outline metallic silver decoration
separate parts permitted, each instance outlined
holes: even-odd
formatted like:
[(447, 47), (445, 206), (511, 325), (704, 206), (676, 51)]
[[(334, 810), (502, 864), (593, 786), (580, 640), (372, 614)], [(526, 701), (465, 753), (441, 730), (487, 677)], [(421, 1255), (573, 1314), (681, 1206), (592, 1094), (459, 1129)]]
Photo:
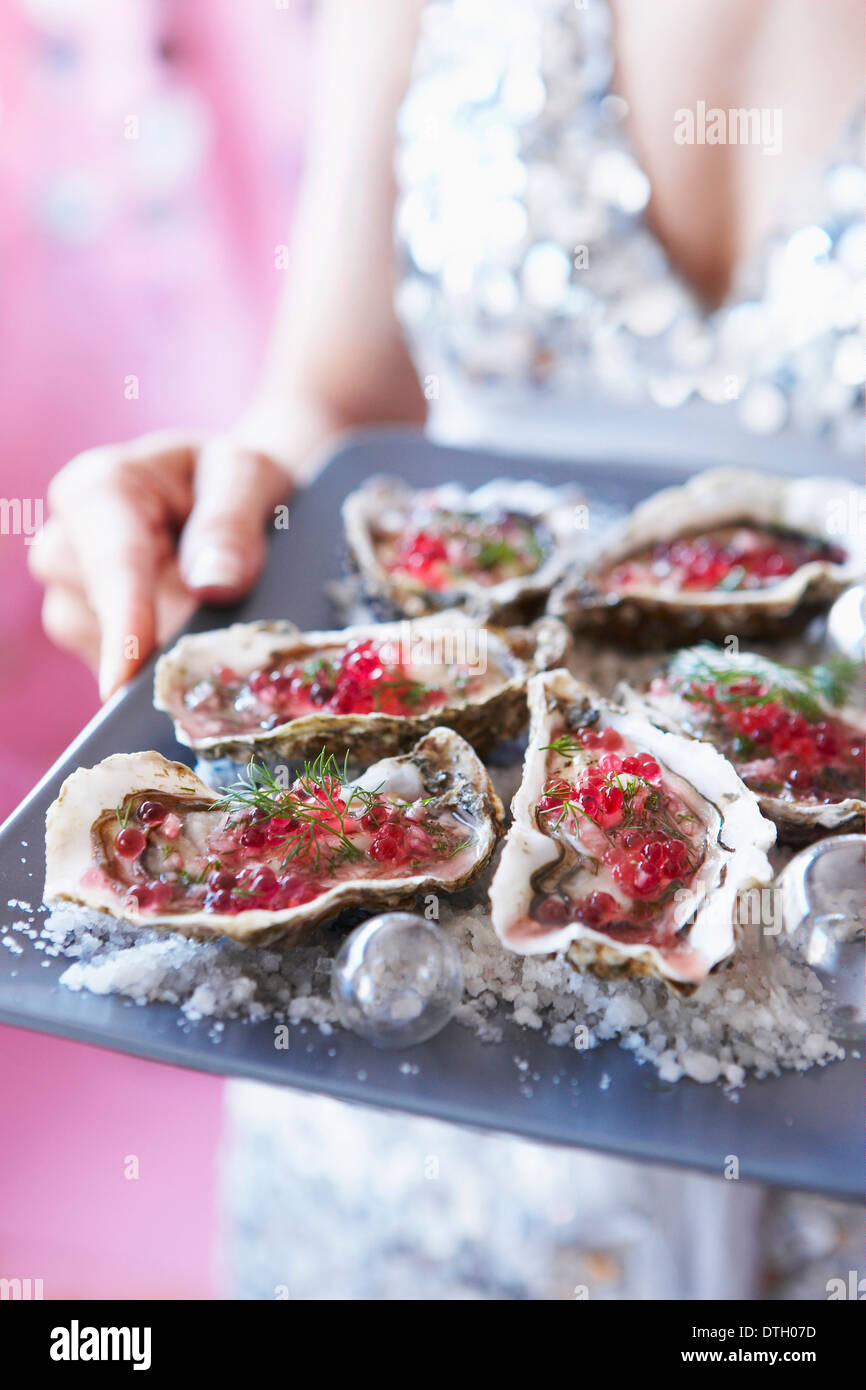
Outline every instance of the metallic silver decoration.
[(411, 1046), (435, 1035), (451, 1020), (463, 994), (463, 970), (459, 950), (447, 933), (435, 922), (409, 912), (387, 912), (367, 920), (347, 937), (335, 959), (331, 983), (332, 999), (341, 1023), (378, 1047), (391, 1048)]
[(784, 923), (790, 948), (810, 965), (832, 997), (830, 1025), (836, 1037), (863, 1040), (866, 1015), (864, 1008), (864, 936), (865, 932), (863, 883), (866, 864), (866, 838), (862, 835), (841, 835), (824, 839), (804, 850), (791, 860), (781, 877)]
[(866, 590), (863, 585), (857, 585), (844, 592), (831, 608), (827, 618), (826, 638), (831, 649), (845, 657), (862, 663), (866, 657)]
[(732, 409), (746, 430), (767, 436), (788, 425), (829, 439), (844, 452), (863, 449), (863, 384), (866, 371), (861, 320), (866, 264), (862, 115), (842, 131), (822, 170), (804, 181), (786, 217), (742, 268), (724, 306), (707, 314), (642, 220), (651, 187), (627, 136), (627, 103), (612, 91), (611, 15), (605, 0), (432, 0), (424, 11), (415, 71), (399, 120), (397, 237), (405, 261), (396, 303), (423, 371), (455, 369), (472, 383), (540, 384), (574, 396), (602, 391), (613, 398), (673, 408), (696, 396)]

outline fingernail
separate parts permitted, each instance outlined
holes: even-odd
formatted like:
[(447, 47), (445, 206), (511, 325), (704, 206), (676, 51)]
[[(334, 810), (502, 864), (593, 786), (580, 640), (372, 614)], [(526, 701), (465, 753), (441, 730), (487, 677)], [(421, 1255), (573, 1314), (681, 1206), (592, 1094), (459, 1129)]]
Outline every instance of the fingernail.
[(189, 586), (196, 589), (217, 588), (234, 588), (241, 584), (244, 578), (244, 564), (242, 559), (236, 552), (216, 547), (205, 547), (194, 555), (188, 568), (186, 578)]

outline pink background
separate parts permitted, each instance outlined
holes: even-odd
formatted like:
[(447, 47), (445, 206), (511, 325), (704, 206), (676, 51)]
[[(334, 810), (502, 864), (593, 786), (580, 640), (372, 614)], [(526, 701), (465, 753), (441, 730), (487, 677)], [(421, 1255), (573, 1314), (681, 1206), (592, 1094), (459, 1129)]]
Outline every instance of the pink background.
[[(164, 0), (6, 0), (0, 21), (0, 496), (43, 499), (49, 478), (73, 453), (161, 426), (219, 427), (230, 423), (252, 382), (279, 282), (273, 251), (286, 240), (300, 164), (311, 50), (307, 6), (300, 0)], [(213, 1294), (214, 1162), (220, 1127), (220, 1081), (4, 1027), (0, 1032), (0, 1277), (43, 1278), (46, 1297), (205, 1297)], [(0, 536), (2, 769), (0, 813), (8, 813), (98, 707), (94, 678), (72, 658), (52, 648), (39, 629), (40, 590), (26, 573), (23, 537)], [(129, 1182), (122, 1169), (127, 1154), (139, 1158), (140, 1178)], [(136, 375), (139, 399), (126, 399), (125, 380)]]

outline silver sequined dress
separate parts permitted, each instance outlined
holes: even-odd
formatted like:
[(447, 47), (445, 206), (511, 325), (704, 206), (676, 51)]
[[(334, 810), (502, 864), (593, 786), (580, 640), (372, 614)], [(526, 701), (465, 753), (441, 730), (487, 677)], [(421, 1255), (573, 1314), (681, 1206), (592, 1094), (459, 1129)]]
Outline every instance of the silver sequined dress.
[(740, 268), (724, 306), (707, 314), (643, 221), (651, 186), (629, 141), (627, 103), (612, 90), (611, 14), (604, 0), (436, 0), (426, 6), (411, 88), (399, 118), (397, 235), (403, 264), (397, 304), (438, 418), (438, 402), (467, 389), (499, 411), (505, 399), (534, 403), (547, 417), (556, 402), (580, 403), (605, 398), (613, 403), (664, 412), (708, 401), (717, 409), (703, 414), (713, 432), (724, 422), (728, 442), (751, 435), (799, 434), (823, 441), (834, 451), (862, 456), (864, 357), (862, 321), (866, 248), (862, 112), (841, 129), (820, 165), (806, 172), (762, 245)]

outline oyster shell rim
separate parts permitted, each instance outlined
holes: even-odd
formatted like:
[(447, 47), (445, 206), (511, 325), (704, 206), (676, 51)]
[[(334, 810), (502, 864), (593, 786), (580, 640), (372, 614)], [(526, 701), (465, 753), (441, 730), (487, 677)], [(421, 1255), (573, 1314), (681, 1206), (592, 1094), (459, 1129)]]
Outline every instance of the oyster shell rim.
[(378, 561), (369, 533), (366, 502), (384, 491), (409, 498), (422, 491), (460, 493), (468, 503), (485, 491), (491, 495), (501, 486), (512, 506), (515, 492), (522, 487), (544, 492), (553, 498), (546, 509), (526, 512), (527, 516), (548, 521), (554, 541), (552, 553), (540, 567), (529, 574), (502, 581), (497, 585), (483, 586), (468, 578), (442, 596), (445, 606), (462, 608), (487, 621), (503, 621), (514, 610), (519, 611), (522, 605), (544, 599), (568, 569), (572, 551), (561, 543), (557, 527), (549, 522), (555, 508), (569, 498), (572, 506), (586, 500), (583, 491), (574, 483), (551, 485), (532, 480), (493, 478), (471, 490), (456, 482), (441, 483), (430, 489), (415, 488), (396, 475), (376, 474), (366, 479), (345, 498), (341, 509), (345, 542), (352, 568), (360, 580), (361, 588), (367, 601), (380, 604), (402, 616), (415, 618), (439, 611), (440, 606), (432, 592), (419, 585), (393, 579)]
[[(606, 537), (584, 568), (574, 568), (553, 588), (545, 611), (564, 620), (574, 632), (607, 624), (635, 635), (634, 628), (657, 616), (679, 625), (691, 641), (736, 630), (749, 637), (767, 629), (759, 623), (763, 614), (795, 622), (802, 609), (803, 617), (828, 605), (851, 584), (861, 582), (866, 562), (866, 538), (856, 526), (838, 534), (830, 529), (830, 501), (857, 498), (866, 506), (865, 491), (843, 477), (792, 478), (745, 468), (725, 467), (702, 470), (682, 483), (661, 489), (644, 499)], [(811, 560), (769, 588), (738, 591), (667, 591), (657, 586), (637, 586), (621, 591), (602, 591), (593, 582), (601, 572), (655, 541), (739, 522), (752, 522), (845, 543), (849, 556), (844, 564)], [(638, 635), (638, 645), (668, 645), (649, 631)], [(823, 525), (816, 529), (814, 522), (823, 515)]]

